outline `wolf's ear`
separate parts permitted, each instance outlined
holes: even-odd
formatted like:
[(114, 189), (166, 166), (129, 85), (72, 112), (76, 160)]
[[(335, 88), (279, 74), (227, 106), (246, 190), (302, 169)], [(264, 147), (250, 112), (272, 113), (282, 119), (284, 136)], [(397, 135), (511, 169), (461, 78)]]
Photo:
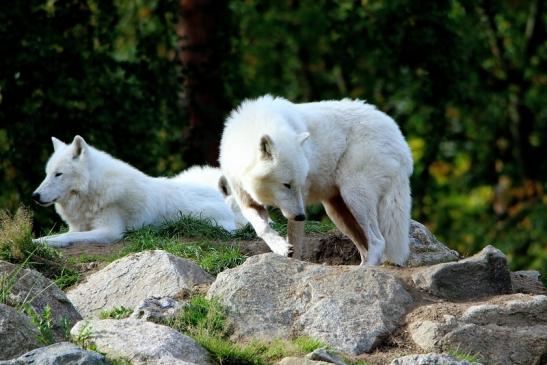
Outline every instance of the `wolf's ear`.
[(66, 146), (66, 144), (60, 140), (55, 137), (51, 137), (51, 138), (53, 145), (54, 151), (56, 151), (62, 147)]
[(87, 149), (87, 144), (83, 138), (81, 136), (77, 135), (74, 139), (72, 143), (74, 147), (73, 156), (74, 160), (75, 159), (84, 155)]
[(261, 157), (264, 160), (273, 160), (273, 157), (274, 145), (273, 141), (269, 135), (263, 135), (261, 138), (259, 146)]
[(311, 135), (307, 132), (303, 132), (297, 136), (298, 143), (302, 145), (308, 138)]

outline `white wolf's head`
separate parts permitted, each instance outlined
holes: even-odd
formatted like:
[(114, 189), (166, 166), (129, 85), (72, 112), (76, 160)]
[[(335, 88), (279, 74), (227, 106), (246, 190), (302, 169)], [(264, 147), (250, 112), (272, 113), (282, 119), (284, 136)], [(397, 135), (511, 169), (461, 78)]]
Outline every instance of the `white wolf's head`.
[(309, 133), (293, 134), (275, 141), (268, 135), (262, 136), (258, 147), (258, 160), (248, 175), (242, 178), (243, 187), (259, 203), (278, 207), (287, 219), (301, 221), (305, 220), (305, 210), (303, 194), (309, 170), (309, 165), (304, 153), (302, 145), (309, 136)]
[(89, 182), (89, 175), (87, 159), (89, 152), (89, 147), (82, 137), (76, 136), (71, 144), (68, 145), (56, 138), (52, 137), (54, 152), (47, 163), (46, 168), (46, 177), (32, 195), (32, 197), (39, 205), (48, 206), (56, 202), (61, 202), (71, 194), (87, 190)]

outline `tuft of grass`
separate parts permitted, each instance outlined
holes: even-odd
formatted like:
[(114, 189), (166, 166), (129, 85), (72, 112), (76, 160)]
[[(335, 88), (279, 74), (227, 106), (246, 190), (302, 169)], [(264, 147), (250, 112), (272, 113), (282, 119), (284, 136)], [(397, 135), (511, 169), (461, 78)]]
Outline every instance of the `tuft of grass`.
[(85, 350), (97, 351), (96, 345), (92, 342), (91, 338), (92, 328), (90, 321), (86, 321), (75, 336), (72, 336), (71, 341), (73, 343)]
[(305, 353), (309, 353), (319, 348), (328, 347), (326, 344), (321, 341), (311, 337), (306, 336), (302, 336), (293, 340), (294, 345), (296, 345), (300, 351)]
[(451, 349), (447, 351), (447, 353), (456, 359), (462, 361), (466, 361), (470, 362), (481, 363), (482, 361), (479, 357), (468, 352), (463, 351), (459, 349)]
[(101, 311), (100, 316), (101, 319), (121, 319), (129, 317), (133, 312), (133, 310), (129, 308), (127, 308), (123, 306), (119, 306), (108, 310), (105, 310)]
[(230, 328), (226, 318), (225, 311), (216, 299), (209, 300), (202, 296), (194, 296), (176, 318), (166, 324), (183, 333), (192, 337), (202, 346), (207, 349), (218, 363), (225, 365), (263, 365), (270, 364), (286, 356), (302, 356), (307, 353), (325, 345), (320, 341), (307, 337), (300, 337), (291, 341), (280, 339), (269, 341), (254, 341), (244, 344), (234, 343), (229, 340)]
[(54, 333), (53, 328), (53, 319), (51, 307), (48, 305), (43, 309), (41, 313), (38, 312), (27, 303), (22, 305), (22, 311), (30, 318), (32, 323), (38, 330), (38, 341), (42, 344), (46, 346), (54, 343), (55, 341)]
[(44, 244), (33, 242), (32, 237), (32, 215), (25, 207), (20, 207), (13, 216), (7, 210), (0, 211), (0, 260), (6, 261), (16, 264), (26, 263), (28, 267), (39, 271), (45, 276), (55, 281), (62, 289), (75, 283), (79, 278), (79, 273), (75, 270), (67, 265), (64, 259), (60, 253), (54, 249)]

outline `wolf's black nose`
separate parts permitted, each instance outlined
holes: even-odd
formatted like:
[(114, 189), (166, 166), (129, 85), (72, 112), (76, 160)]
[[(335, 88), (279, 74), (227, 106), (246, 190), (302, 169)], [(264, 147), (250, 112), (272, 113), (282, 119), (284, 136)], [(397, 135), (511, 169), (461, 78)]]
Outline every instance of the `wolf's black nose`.
[(306, 220), (306, 216), (303, 214), (298, 214), (300, 215), (296, 215), (294, 218), (295, 221), (304, 221)]
[(40, 193), (36, 193), (36, 192), (32, 194), (32, 199), (37, 202), (40, 202)]

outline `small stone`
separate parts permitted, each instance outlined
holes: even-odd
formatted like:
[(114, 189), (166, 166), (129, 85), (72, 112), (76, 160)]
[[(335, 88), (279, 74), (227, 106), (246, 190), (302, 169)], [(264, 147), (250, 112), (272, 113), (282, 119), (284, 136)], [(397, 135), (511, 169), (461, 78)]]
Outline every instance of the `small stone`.
[(277, 363), (277, 365), (330, 365), (333, 364), (328, 362), (322, 361), (318, 361), (312, 360), (308, 358), (292, 357), (286, 357)]
[(139, 303), (132, 313), (131, 318), (149, 321), (157, 323), (161, 323), (174, 318), (183, 306), (181, 303), (174, 299), (169, 297), (152, 297), (145, 299), (140, 303)]
[(319, 348), (306, 355), (306, 358), (317, 361), (323, 361), (337, 365), (346, 365), (348, 364), (341, 359), (341, 358), (334, 354), (330, 352), (325, 348)]

